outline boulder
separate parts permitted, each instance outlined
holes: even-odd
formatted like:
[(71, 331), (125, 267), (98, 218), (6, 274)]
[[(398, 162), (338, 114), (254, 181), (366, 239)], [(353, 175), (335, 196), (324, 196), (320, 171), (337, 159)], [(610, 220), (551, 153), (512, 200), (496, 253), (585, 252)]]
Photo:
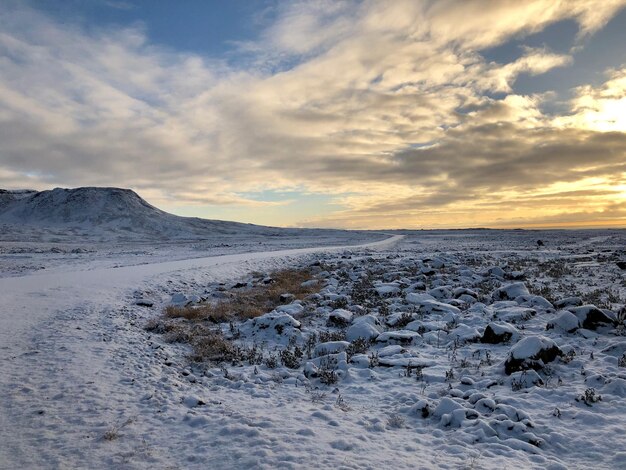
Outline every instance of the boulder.
[(499, 320), (512, 323), (517, 323), (528, 320), (537, 314), (536, 310), (526, 307), (516, 306), (514, 307), (508, 307), (497, 309), (495, 313), (494, 312), (494, 317)]
[(471, 327), (467, 325), (461, 324), (449, 332), (448, 339), (455, 339), (463, 343), (469, 343), (478, 341), (481, 337), (480, 332), (475, 328)]
[(368, 340), (372, 340), (378, 337), (382, 331), (382, 330), (377, 319), (369, 314), (355, 319), (350, 327), (346, 331), (346, 339), (349, 341), (354, 341), (360, 338)]
[(347, 341), (331, 341), (317, 344), (314, 349), (313, 353), (314, 357), (318, 357), (323, 356), (330, 354), (336, 354), (345, 351), (349, 346), (351, 344)]
[(501, 287), (497, 289), (492, 293), (492, 297), (494, 301), (507, 300), (514, 300), (518, 297), (524, 295), (531, 295), (527, 288), (523, 282), (516, 282)]
[(600, 327), (617, 326), (617, 322), (600, 309), (593, 305), (585, 305), (578, 307), (574, 307), (569, 309), (578, 319), (581, 327), (590, 330), (596, 330)]
[(583, 304), (583, 300), (579, 297), (572, 296), (572, 297), (563, 298), (558, 300), (554, 303), (554, 306), (559, 309), (565, 309), (571, 307), (581, 306)]
[(411, 344), (415, 342), (422, 337), (416, 332), (408, 330), (398, 330), (396, 331), (391, 331), (385, 332), (381, 334), (376, 338), (376, 342), (380, 342), (384, 343), (406, 345)]
[(547, 323), (546, 329), (555, 329), (563, 331), (567, 333), (572, 333), (579, 329), (580, 325), (578, 317), (572, 313), (568, 311), (562, 311), (558, 312), (556, 317)]
[(493, 322), (486, 327), (480, 340), (481, 343), (490, 344), (501, 344), (519, 338), (520, 334), (518, 330), (513, 325), (502, 322), (499, 323)]
[(551, 339), (541, 336), (530, 336), (524, 338), (514, 345), (507, 358), (504, 365), (506, 374), (510, 376), (513, 372), (531, 369), (540, 370), (544, 367), (546, 363), (554, 361), (558, 357), (563, 356), (563, 351)]
[(504, 278), (505, 274), (505, 272), (501, 267), (497, 266), (493, 266), (486, 269), (483, 274), (485, 277), (492, 276), (502, 278)]
[(437, 300), (443, 300), (451, 298), (452, 294), (449, 288), (444, 286), (440, 286), (442, 287), (437, 287), (429, 290), (426, 292)]
[(330, 326), (343, 327), (348, 326), (351, 322), (353, 317), (353, 313), (347, 310), (343, 309), (334, 309), (329, 315), (327, 323)]

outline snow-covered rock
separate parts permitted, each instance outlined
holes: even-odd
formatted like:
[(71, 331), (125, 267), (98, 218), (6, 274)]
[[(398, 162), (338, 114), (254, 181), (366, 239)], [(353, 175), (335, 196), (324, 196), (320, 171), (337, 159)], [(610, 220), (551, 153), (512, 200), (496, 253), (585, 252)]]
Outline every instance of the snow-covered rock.
[(566, 309), (570, 307), (574, 307), (583, 305), (583, 301), (581, 297), (571, 296), (573, 297), (568, 297), (560, 299), (555, 302), (554, 306), (559, 309)]
[(523, 282), (516, 282), (501, 287), (493, 291), (492, 295), (493, 301), (506, 300), (514, 300), (518, 297), (524, 295), (531, 295), (526, 286)]
[(397, 330), (395, 331), (391, 331), (385, 332), (379, 335), (376, 339), (377, 342), (386, 343), (399, 344), (404, 345), (413, 343), (422, 338), (417, 332), (408, 330)]
[(546, 326), (546, 329), (557, 329), (564, 332), (569, 333), (573, 333), (580, 327), (580, 323), (578, 317), (569, 311), (565, 311), (558, 312), (555, 318), (549, 321)]
[(374, 287), (379, 296), (386, 297), (390, 296), (401, 293), (401, 289), (397, 283), (382, 283)]
[(493, 266), (488, 268), (483, 272), (484, 277), (492, 276), (500, 278), (504, 278), (505, 274), (505, 272), (501, 267), (497, 266)]
[(297, 317), (301, 315), (304, 311), (304, 307), (300, 301), (298, 301), (285, 305), (281, 305), (274, 309), (278, 312), (287, 313), (293, 317)]
[(433, 301), (437, 301), (432, 295), (425, 293), (416, 293), (412, 292), (407, 294), (405, 299), (408, 303), (413, 304), (420, 305), (426, 302)]
[(514, 300), (521, 306), (525, 307), (529, 307), (537, 309), (550, 310), (554, 309), (554, 305), (542, 296), (535, 295), (529, 294), (531, 295), (523, 295), (519, 296)]
[(465, 419), (466, 417), (466, 408), (460, 403), (451, 398), (445, 397), (440, 400), (440, 401), (436, 408), (433, 410), (433, 415), (439, 418), (442, 426), (460, 427)]
[(585, 305), (578, 307), (572, 307), (568, 309), (578, 318), (581, 327), (590, 330), (596, 330), (600, 327), (614, 326), (618, 323), (603, 311), (593, 305)]
[(481, 343), (492, 344), (499, 344), (511, 341), (516, 341), (520, 337), (520, 333), (513, 325), (503, 322), (492, 322), (487, 325), (480, 340)]
[(344, 327), (349, 325), (351, 322), (353, 317), (353, 313), (347, 310), (343, 309), (334, 309), (329, 315), (327, 323), (330, 326)]
[(546, 363), (554, 361), (558, 357), (563, 355), (562, 351), (553, 340), (543, 336), (530, 336), (522, 339), (513, 346), (505, 362), (505, 372), (509, 375), (514, 372), (522, 370), (533, 369), (538, 370), (543, 368)]
[(290, 338), (295, 336), (300, 338), (301, 334), (300, 330), (301, 324), (289, 314), (276, 311), (273, 311), (249, 320), (241, 325), (240, 330), (241, 334), (256, 341), (269, 341), (284, 344)]
[(450, 289), (448, 287), (443, 286), (439, 287), (438, 287), (428, 290), (427, 293), (437, 300), (442, 300), (449, 299), (452, 297), (452, 293)]
[(463, 324), (456, 327), (449, 332), (448, 338), (457, 340), (463, 343), (467, 343), (474, 342), (478, 341), (481, 337), (480, 332), (476, 328)]
[(494, 315), (495, 319), (500, 320), (505, 322), (516, 323), (526, 321), (536, 315), (536, 310), (528, 307), (514, 306), (516, 307), (506, 307), (497, 309)]
[(368, 340), (374, 340), (382, 331), (382, 327), (380, 327), (378, 320), (374, 317), (370, 315), (365, 315), (360, 317), (355, 318), (351, 326), (346, 331), (346, 337), (348, 341), (354, 341), (359, 338), (362, 338)]
[(314, 349), (313, 353), (315, 357), (318, 357), (330, 354), (335, 354), (346, 350), (350, 344), (348, 341), (331, 341), (317, 344)]

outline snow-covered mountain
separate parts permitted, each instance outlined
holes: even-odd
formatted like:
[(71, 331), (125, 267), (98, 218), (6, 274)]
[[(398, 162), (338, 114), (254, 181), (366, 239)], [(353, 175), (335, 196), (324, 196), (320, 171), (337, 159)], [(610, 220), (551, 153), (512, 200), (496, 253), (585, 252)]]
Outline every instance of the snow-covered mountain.
[(27, 227), (40, 230), (52, 230), (59, 231), (70, 230), (85, 235), (105, 235), (109, 234), (131, 238), (190, 239), (212, 237), (231, 234), (243, 234), (273, 236), (285, 235), (295, 230), (274, 228), (240, 223), (177, 216), (163, 211), (151, 205), (132, 190), (106, 187), (84, 187), (72, 189), (57, 188), (40, 192), (29, 190), (0, 190), (0, 226), (8, 227), (19, 226), (22, 230)]

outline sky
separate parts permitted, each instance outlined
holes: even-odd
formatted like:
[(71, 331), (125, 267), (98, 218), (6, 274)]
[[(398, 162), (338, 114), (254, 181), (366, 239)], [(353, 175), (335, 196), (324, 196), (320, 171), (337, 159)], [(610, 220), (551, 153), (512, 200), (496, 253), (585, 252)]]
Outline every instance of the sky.
[(153, 205), (180, 215), (281, 226), (365, 229), (596, 227), (626, 227), (626, 0), (439, 0), (435, 1), (243, 0), (154, 1), (150, 0), (0, 0), (0, 188), (50, 189), (55, 187), (108, 186), (132, 188)]

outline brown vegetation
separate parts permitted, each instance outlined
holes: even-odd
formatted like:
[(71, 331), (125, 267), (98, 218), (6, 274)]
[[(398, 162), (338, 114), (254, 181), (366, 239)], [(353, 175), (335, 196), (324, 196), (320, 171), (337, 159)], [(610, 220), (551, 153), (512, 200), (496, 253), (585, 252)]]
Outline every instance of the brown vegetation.
[(295, 299), (302, 299), (320, 289), (316, 282), (313, 286), (302, 286), (302, 283), (313, 279), (311, 273), (307, 270), (286, 269), (276, 272), (271, 275), (273, 282), (263, 285), (259, 285), (251, 288), (234, 291), (229, 298), (213, 303), (208, 303), (200, 305), (192, 305), (183, 307), (169, 306), (164, 311), (165, 316), (169, 318), (182, 318), (192, 321), (209, 321), (216, 323), (254, 318), (270, 311), (285, 302), (281, 300), (281, 294), (292, 294)]
[[(149, 321), (144, 328), (159, 334), (163, 334), (166, 341), (188, 343), (193, 347), (192, 359), (199, 361), (226, 362), (235, 360), (246, 354), (256, 357), (257, 353), (241, 350), (231, 340), (227, 339), (219, 328), (211, 327), (212, 324), (245, 320), (256, 317), (271, 311), (280, 305), (297, 299), (301, 300), (319, 290), (320, 286), (308, 270), (285, 269), (271, 274), (272, 281), (249, 288), (234, 289), (227, 298), (214, 303), (184, 306), (169, 306), (164, 309), (162, 317)], [(281, 298), (281, 294), (290, 294), (294, 297)], [(307, 281), (314, 281), (304, 286), (301, 284)]]

